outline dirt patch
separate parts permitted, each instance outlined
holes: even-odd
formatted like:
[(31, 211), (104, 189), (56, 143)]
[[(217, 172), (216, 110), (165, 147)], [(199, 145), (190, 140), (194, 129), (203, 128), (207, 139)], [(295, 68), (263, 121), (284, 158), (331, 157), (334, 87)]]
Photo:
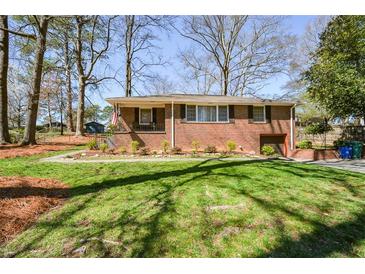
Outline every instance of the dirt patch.
[(26, 177), (0, 177), (0, 245), (12, 239), (19, 233), (23, 231), (34, 223), (41, 214), (46, 212), (53, 208), (60, 206), (68, 196), (68, 186), (55, 180)]
[(48, 152), (57, 151), (68, 149), (76, 145), (80, 145), (85, 144), (90, 140), (90, 136), (83, 136), (79, 137), (68, 135), (63, 136), (57, 136), (47, 140), (39, 141), (37, 145), (25, 146), (21, 146), (17, 144), (4, 145), (0, 145), (0, 159), (26, 156), (30, 156), (35, 154), (39, 154)]

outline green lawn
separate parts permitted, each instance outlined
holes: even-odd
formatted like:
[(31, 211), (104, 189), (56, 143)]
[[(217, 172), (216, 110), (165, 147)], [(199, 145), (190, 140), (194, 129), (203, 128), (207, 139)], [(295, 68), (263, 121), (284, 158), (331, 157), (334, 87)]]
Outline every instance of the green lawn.
[(87, 257), (365, 257), (365, 175), (322, 167), (281, 161), (221, 161), (145, 163), (81, 164), (54, 164), (37, 162), (40, 156), (0, 160), (0, 176), (14, 175), (53, 178), (66, 182), (71, 186), (71, 197), (63, 207), (45, 215), (34, 226), (0, 249), (0, 254), (14, 252), (17, 257), (51, 257), (72, 256), (71, 251), (85, 245)]

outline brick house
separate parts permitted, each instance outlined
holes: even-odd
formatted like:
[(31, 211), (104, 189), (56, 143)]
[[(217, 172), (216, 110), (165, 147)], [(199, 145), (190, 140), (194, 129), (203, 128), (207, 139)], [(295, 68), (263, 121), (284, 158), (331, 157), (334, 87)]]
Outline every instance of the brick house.
[(129, 97), (115, 97), (106, 99), (118, 113), (118, 121), (117, 130), (110, 140), (115, 147), (124, 146), (128, 149), (132, 140), (137, 140), (140, 144), (153, 150), (161, 150), (161, 142), (166, 139), (172, 147), (179, 147), (186, 152), (192, 149), (191, 143), (194, 139), (199, 142), (202, 150), (208, 145), (214, 145), (219, 150), (225, 150), (227, 140), (233, 140), (237, 145), (237, 151), (259, 155), (261, 147), (265, 144), (272, 145), (281, 155), (290, 156), (295, 147), (295, 126), (294, 117), (295, 103), (293, 102), (230, 96), (169, 94), (171, 95), (164, 95)]

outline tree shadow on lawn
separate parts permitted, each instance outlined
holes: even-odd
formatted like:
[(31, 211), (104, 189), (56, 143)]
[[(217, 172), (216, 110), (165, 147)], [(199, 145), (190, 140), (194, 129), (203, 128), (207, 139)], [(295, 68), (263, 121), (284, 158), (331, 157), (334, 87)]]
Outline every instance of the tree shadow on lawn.
[[(178, 170), (158, 172), (150, 174), (136, 175), (85, 185), (77, 186), (71, 189), (69, 193), (70, 197), (86, 197), (76, 207), (63, 211), (53, 220), (40, 222), (38, 226), (44, 230), (33, 237), (30, 241), (20, 247), (13, 255), (16, 256), (31, 250), (35, 244), (44, 238), (55, 229), (64, 226), (66, 221), (74, 214), (83, 210), (87, 210), (87, 205), (95, 199), (100, 191), (123, 186), (139, 184), (150, 181), (173, 177), (180, 178), (171, 183), (161, 183), (161, 190), (122, 213), (118, 218), (98, 225), (97, 229), (93, 232), (77, 231), (71, 235), (75, 238), (81, 238), (103, 237), (106, 231), (118, 227), (121, 231), (119, 238), (123, 241), (123, 236), (131, 226), (139, 230), (146, 229), (145, 233), (135, 233), (134, 238), (126, 243), (130, 246), (136, 246), (132, 249), (121, 244), (118, 255), (129, 257), (162, 257), (168, 250), (161, 241), (169, 227), (161, 227), (161, 219), (168, 214), (173, 213), (175, 209), (175, 201), (172, 196), (176, 189), (194, 181), (211, 175), (213, 170), (255, 164), (260, 164), (259, 168), (263, 167), (282, 171), (300, 177), (305, 176), (320, 179), (335, 180), (338, 184), (342, 184), (355, 195), (351, 184), (347, 182), (341, 171), (313, 166), (304, 167), (286, 162), (271, 160), (264, 161), (260, 160), (223, 162), (216, 163), (217, 160), (207, 160), (190, 167)], [(350, 253), (352, 245), (365, 238), (365, 213), (356, 215), (354, 220), (348, 221), (333, 227), (329, 227), (321, 223), (308, 219), (296, 212), (253, 196), (242, 188), (239, 194), (251, 198), (269, 212), (275, 209), (300, 219), (303, 222), (308, 222), (315, 226), (314, 232), (303, 235), (296, 241), (283, 237), (280, 246), (262, 256), (266, 257), (324, 257), (335, 251)], [(98, 248), (104, 257), (114, 256), (109, 250), (108, 244), (101, 241)], [(212, 173), (216, 176), (226, 176), (235, 177), (228, 172)], [(239, 180), (252, 179), (248, 176), (242, 173), (236, 176)], [(147, 219), (139, 217), (142, 212), (153, 212)], [(35, 188), (34, 193), (44, 193), (39, 189)], [(346, 176), (358, 177), (357, 174), (350, 173)], [(193, 175), (187, 178), (180, 176)], [(20, 195), (25, 194), (19, 191)]]

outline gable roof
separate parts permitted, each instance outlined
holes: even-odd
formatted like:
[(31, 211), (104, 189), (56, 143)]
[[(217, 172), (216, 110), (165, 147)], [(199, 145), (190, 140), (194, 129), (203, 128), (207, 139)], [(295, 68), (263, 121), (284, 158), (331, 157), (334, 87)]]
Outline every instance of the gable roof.
[(137, 96), (133, 97), (115, 97), (107, 98), (106, 101), (112, 105), (117, 104), (129, 105), (130, 104), (150, 104), (157, 103), (161, 104), (175, 102), (173, 103), (196, 104), (219, 104), (242, 105), (249, 105), (253, 104), (264, 105), (275, 105), (292, 106), (298, 103), (297, 102), (281, 100), (264, 99), (251, 97), (237, 96), (210, 95), (188, 94), (167, 94), (165, 95)]

